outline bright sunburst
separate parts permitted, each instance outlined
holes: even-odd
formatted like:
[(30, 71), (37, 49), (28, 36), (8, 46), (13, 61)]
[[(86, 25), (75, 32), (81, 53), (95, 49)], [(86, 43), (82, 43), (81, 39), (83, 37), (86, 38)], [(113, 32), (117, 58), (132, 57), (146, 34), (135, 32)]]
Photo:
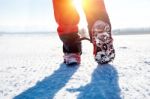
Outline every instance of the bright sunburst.
[(81, 28), (86, 27), (87, 24), (84, 12), (82, 8), (82, 2), (83, 4), (82, 0), (73, 0), (73, 4), (77, 10), (80, 16), (80, 20), (79, 27)]
[(83, 0), (73, 0), (73, 3), (76, 8), (77, 9), (81, 9), (82, 1)]

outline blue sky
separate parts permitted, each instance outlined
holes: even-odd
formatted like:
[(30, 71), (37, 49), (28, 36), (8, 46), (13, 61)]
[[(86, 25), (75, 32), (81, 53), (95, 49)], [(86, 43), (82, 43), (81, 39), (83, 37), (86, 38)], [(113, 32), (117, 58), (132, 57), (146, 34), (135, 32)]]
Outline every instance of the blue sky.
[(0, 0), (0, 30), (3, 31), (38, 31), (44, 31), (55, 30), (53, 29), (57, 26), (56, 25), (53, 15), (52, 2), (51, 0)]
[[(51, 31), (56, 30), (57, 26), (54, 19), (53, 12), (52, 0), (0, 0), (0, 31)], [(150, 0), (105, 0), (106, 7), (110, 17), (112, 23), (113, 29), (119, 28), (138, 27), (150, 27), (150, 12), (149, 14), (150, 8)]]

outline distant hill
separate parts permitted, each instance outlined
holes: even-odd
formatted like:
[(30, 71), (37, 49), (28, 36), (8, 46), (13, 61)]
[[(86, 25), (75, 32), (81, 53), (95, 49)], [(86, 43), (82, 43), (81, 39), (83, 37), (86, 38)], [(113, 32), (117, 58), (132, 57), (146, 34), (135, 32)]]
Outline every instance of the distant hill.
[[(118, 29), (112, 30), (112, 33), (115, 35), (131, 35), (146, 34), (150, 34), (150, 27), (148, 28), (130, 28)], [(0, 36), (3, 35), (9, 35), (13, 34), (18, 35), (24, 35), (29, 34), (29, 35), (31, 34), (36, 35), (38, 34), (43, 35), (41, 34), (45, 35), (43, 34), (49, 34), (49, 35), (58, 33), (55, 31), (37, 31), (29, 32), (31, 31), (25, 32), (24, 31), (18, 32), (10, 32), (0, 31)], [(86, 32), (85, 29), (81, 29), (81, 30), (78, 31), (80, 32)]]
[(25, 31), (21, 32), (23, 31), (17, 32), (6, 32), (0, 31), (0, 34), (43, 34), (56, 33), (53, 31), (49, 32), (51, 31), (39, 31), (27, 32), (23, 32)]
[(54, 31), (41, 31), (27, 32), (6, 32), (0, 31), (0, 36), (5, 35), (49, 35), (57, 33)]
[(150, 28), (128, 28), (124, 29), (117, 29), (112, 31), (114, 35), (131, 35), (144, 34), (150, 34)]

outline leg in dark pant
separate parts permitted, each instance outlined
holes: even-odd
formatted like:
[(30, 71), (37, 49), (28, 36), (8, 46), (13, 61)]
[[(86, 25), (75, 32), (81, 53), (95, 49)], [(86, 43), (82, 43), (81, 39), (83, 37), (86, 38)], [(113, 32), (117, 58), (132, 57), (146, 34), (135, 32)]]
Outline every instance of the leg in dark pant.
[(59, 36), (63, 43), (63, 52), (66, 53), (81, 53), (81, 42), (79, 40), (78, 30), (78, 26), (77, 26), (79, 22), (79, 16), (76, 10), (73, 5), (72, 0), (53, 0), (53, 4), (54, 10), (55, 19), (58, 25), (58, 29), (57, 29)]
[(97, 20), (100, 20), (106, 22), (111, 28), (111, 24), (109, 18), (109, 17), (106, 10), (105, 5), (103, 0), (83, 0), (83, 1), (82, 5), (85, 13), (88, 25), (89, 32), (90, 34), (91, 39), (92, 37), (92, 31), (91, 33), (92, 27)]
[(105, 5), (103, 0), (84, 0), (83, 3), (83, 7), (86, 17), (88, 25), (88, 27), (90, 35), (91, 41), (93, 44), (93, 50), (94, 48), (93, 53), (95, 57), (95, 60), (100, 64), (104, 64), (112, 61), (115, 57), (115, 51), (113, 47), (113, 41), (111, 33), (111, 24), (106, 10)]
[(57, 32), (58, 30), (58, 34), (60, 38), (63, 43), (64, 60), (65, 63), (68, 64), (76, 63), (80, 64), (80, 55), (82, 50), (81, 49), (81, 41), (79, 40), (80, 36), (78, 34), (78, 30), (79, 16), (73, 4), (72, 0), (53, 0), (53, 4), (54, 10), (55, 19), (58, 25)]

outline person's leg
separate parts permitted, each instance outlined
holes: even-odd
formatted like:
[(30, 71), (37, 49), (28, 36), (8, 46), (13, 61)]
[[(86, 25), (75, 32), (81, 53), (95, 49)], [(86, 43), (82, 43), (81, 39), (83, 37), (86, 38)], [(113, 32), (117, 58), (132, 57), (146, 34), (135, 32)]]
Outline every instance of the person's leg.
[[(58, 31), (59, 36), (63, 43), (63, 50), (64, 54), (68, 56), (68, 54), (72, 55), (73, 54), (77, 54), (75, 53), (81, 54), (81, 43), (79, 39), (80, 38), (78, 34), (78, 26), (77, 26), (79, 22), (79, 16), (76, 10), (73, 5), (72, 0), (53, 0), (53, 4), (55, 19), (58, 25), (57, 31)], [(65, 59), (65, 56), (64, 57)]]
[(107, 23), (107, 25), (108, 23), (111, 29), (111, 26), (108, 14), (107, 13), (104, 3), (104, 1), (102, 0), (83, 0), (83, 4), (82, 2), (83, 7), (86, 17), (88, 25), (88, 27), (90, 35), (91, 35), (92, 28), (94, 24), (97, 20), (101, 20)]
[(108, 14), (107, 13), (104, 3), (104, 1), (102, 0), (83, 0), (83, 7), (86, 17), (88, 23), (88, 27), (91, 39), (94, 47), (94, 51), (95, 59), (98, 63), (102, 64), (104, 63), (108, 63), (108, 62), (113, 60), (115, 56), (114, 51), (113, 45), (112, 43), (113, 41), (111, 33), (111, 25)]

